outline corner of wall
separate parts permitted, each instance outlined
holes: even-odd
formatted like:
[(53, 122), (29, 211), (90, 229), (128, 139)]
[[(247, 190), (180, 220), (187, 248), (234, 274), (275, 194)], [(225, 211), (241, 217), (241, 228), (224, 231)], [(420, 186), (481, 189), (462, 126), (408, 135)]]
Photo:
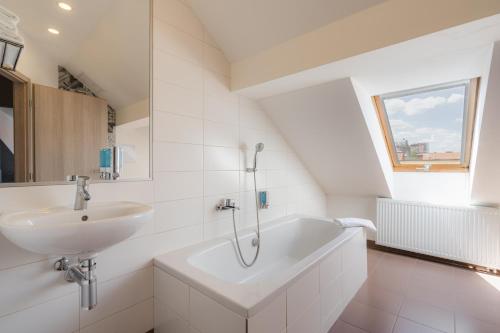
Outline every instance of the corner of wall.
[(358, 102), (363, 114), (369, 133), (385, 178), (390, 195), (392, 198), (394, 191), (394, 178), (392, 165), (387, 150), (384, 137), (383, 137), (378, 118), (374, 109), (370, 96), (366, 91), (355, 79), (351, 78), (351, 83), (355, 92)]

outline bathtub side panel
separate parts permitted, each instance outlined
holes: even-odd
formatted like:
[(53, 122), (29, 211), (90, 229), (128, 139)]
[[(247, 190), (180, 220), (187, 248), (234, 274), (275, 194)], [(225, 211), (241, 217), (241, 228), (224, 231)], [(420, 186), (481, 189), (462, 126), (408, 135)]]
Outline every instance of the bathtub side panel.
[(246, 319), (228, 309), (214, 300), (201, 293), (187, 284), (158, 268), (155, 268), (155, 292), (154, 296), (155, 316), (155, 332), (160, 333), (246, 333)]
[(367, 278), (367, 259), (366, 238), (364, 230), (358, 230), (350, 239), (332, 252), (320, 263), (321, 279), (320, 284), (321, 306), (321, 333), (327, 333), (336, 321)]

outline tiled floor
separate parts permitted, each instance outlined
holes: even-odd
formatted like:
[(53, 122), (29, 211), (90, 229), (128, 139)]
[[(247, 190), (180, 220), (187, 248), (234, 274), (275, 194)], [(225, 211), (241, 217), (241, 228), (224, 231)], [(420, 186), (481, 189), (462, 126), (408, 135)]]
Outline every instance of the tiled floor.
[(348, 306), (329, 333), (432, 333), (439, 332), (460, 333), (500, 333), (500, 277), (481, 274), (449, 266), (368, 249), (368, 279)]

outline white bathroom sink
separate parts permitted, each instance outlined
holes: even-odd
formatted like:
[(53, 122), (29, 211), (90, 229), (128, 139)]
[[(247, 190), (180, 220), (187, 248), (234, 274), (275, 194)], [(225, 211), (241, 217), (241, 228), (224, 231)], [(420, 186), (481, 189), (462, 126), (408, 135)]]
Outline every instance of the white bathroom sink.
[(10, 213), (0, 216), (0, 230), (5, 237), (20, 247), (33, 252), (50, 255), (77, 255), (81, 257), (92, 257), (102, 250), (128, 238), (140, 229), (153, 216), (153, 208), (147, 205), (130, 202), (109, 202), (105, 203), (89, 204), (87, 210), (76, 211), (71, 207), (56, 207), (47, 209)]

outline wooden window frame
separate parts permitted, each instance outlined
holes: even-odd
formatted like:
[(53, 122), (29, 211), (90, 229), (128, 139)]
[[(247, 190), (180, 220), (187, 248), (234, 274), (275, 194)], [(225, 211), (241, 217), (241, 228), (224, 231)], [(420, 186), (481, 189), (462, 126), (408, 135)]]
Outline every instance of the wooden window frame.
[[(383, 95), (372, 96), (372, 102), (377, 113), (380, 125), (385, 141), (387, 150), (391, 158), (394, 172), (415, 172), (419, 171), (434, 172), (468, 172), (470, 161), (476, 114), (478, 93), (479, 91), (480, 77), (464, 81), (468, 81), (467, 97), (467, 109), (463, 111), (466, 112), (466, 120), (463, 125), (463, 134), (465, 137), (462, 149), (463, 159), (460, 163), (456, 163), (443, 161), (435, 162), (426, 161), (406, 163), (399, 163), (395, 149), (395, 143), (392, 136), (392, 132), (384, 105), (382, 100)], [(449, 85), (454, 85), (452, 83), (431, 87), (424, 87), (422, 90), (437, 88), (440, 86), (444, 88)], [(430, 165), (429, 169), (424, 168), (426, 165)]]

